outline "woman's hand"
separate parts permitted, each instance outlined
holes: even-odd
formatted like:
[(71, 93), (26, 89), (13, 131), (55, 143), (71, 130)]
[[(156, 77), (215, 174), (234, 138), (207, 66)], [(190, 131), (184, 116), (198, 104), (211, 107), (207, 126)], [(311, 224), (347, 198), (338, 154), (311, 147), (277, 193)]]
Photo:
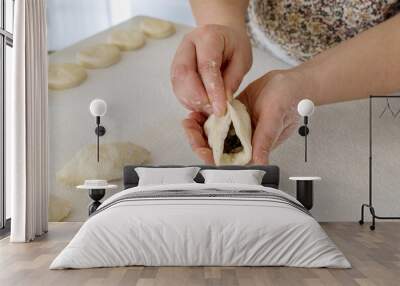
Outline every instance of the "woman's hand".
[[(296, 129), (299, 120), (297, 112), (297, 105), (300, 100), (308, 97), (313, 90), (314, 84), (304, 74), (289, 70), (287, 71), (274, 71), (267, 74), (250, 84), (237, 98), (244, 104), (245, 104), (252, 120), (253, 130), (252, 144), (253, 148), (252, 164), (267, 164), (269, 155), (272, 150), (289, 137), (292, 132)], [(187, 119), (183, 120), (183, 125), (190, 144), (194, 152), (207, 164), (214, 164), (212, 153), (203, 130), (203, 125), (207, 118), (204, 114), (197, 112), (192, 112)]]
[(231, 96), (238, 88), (244, 76), (250, 68), (252, 63), (252, 59), (251, 44), (244, 28), (236, 28), (220, 25), (205, 25), (195, 29), (184, 37), (182, 42), (176, 52), (171, 68), (171, 80), (174, 92), (181, 103), (190, 110), (208, 114), (213, 113), (220, 117), (225, 113), (227, 98)]

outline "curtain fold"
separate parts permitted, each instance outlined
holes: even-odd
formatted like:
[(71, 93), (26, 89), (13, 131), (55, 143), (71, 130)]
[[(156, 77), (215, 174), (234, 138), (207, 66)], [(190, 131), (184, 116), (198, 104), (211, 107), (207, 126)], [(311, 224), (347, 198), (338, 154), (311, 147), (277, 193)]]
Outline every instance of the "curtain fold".
[(6, 123), (7, 149), (6, 165), (9, 170), (6, 174), (6, 180), (10, 180), (8, 185), (11, 189), (11, 231), (10, 242), (25, 242), (30, 241), (46, 232), (48, 227), (48, 146), (47, 111), (48, 105), (47, 70), (47, 43), (46, 4), (45, 0), (21, 0), (15, 2), (14, 45), (13, 53), (14, 59), (13, 84), (13, 91), (10, 98), (6, 99), (10, 101), (8, 113), (6, 110)]

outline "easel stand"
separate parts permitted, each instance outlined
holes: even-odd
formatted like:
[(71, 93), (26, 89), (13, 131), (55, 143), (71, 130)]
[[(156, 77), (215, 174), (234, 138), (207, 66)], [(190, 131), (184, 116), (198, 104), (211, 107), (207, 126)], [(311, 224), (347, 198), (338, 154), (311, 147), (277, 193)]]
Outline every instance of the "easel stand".
[[(376, 215), (375, 209), (373, 205), (372, 188), (372, 104), (373, 98), (377, 98), (384, 99), (388, 100), (388, 98), (400, 98), (400, 95), (396, 96), (370, 96), (369, 99), (369, 203), (362, 204), (361, 209), (361, 219), (359, 220), (359, 224), (362, 225), (364, 224), (364, 209), (365, 207), (369, 208), (372, 218), (372, 225), (370, 225), (370, 230), (375, 230), (375, 219), (390, 220), (395, 220), (400, 219), (400, 217), (392, 217), (382, 216)], [(389, 106), (389, 110), (393, 113)]]

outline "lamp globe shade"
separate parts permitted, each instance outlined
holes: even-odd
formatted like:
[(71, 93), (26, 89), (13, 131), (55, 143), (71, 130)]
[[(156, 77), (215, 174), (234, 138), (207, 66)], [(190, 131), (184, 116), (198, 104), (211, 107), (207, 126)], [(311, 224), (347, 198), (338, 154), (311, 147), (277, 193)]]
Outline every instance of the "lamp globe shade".
[(314, 104), (311, 100), (307, 99), (302, 99), (298, 104), (297, 109), (299, 114), (304, 117), (306, 116), (310, 116), (313, 114), (314, 110)]
[(105, 101), (101, 99), (95, 99), (91, 101), (90, 106), (90, 113), (95, 117), (100, 116), (104, 116), (106, 113), (107, 109), (107, 105)]

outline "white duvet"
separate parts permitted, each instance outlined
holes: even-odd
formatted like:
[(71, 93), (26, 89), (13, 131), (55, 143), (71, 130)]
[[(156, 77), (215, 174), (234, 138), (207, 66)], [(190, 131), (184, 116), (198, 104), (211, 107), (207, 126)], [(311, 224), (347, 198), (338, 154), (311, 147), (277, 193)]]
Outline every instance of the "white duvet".
[(51, 264), (50, 269), (108, 267), (134, 265), (157, 266), (204, 266), (208, 265), (221, 266), (280, 266), (348, 268), (352, 266), (315, 220), (309, 215), (290, 205), (269, 201), (254, 199), (218, 198), (152, 199), (136, 201), (123, 201), (105, 208), (110, 202), (132, 192), (175, 190), (202, 190), (206, 187), (230, 190), (263, 190), (284, 196), (296, 202), (293, 197), (275, 189), (252, 185), (208, 184), (187, 184), (137, 187), (125, 190), (107, 199), (100, 207), (104, 209), (87, 220), (72, 240)]

